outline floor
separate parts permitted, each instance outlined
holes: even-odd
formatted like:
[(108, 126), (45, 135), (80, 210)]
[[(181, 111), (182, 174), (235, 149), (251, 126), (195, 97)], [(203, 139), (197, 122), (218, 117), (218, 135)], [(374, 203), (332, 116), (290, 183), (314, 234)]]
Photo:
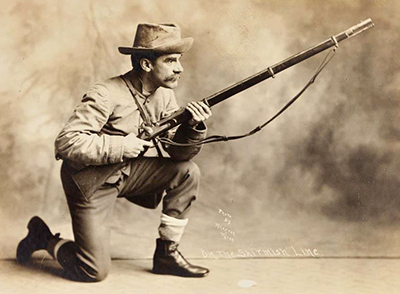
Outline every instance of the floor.
[(211, 271), (209, 277), (196, 279), (151, 274), (151, 259), (127, 259), (113, 260), (111, 273), (105, 281), (99, 283), (87, 284), (69, 281), (62, 277), (62, 271), (54, 261), (44, 254), (42, 258), (37, 257), (27, 266), (21, 266), (12, 259), (4, 259), (0, 261), (0, 293), (11, 293), (15, 294), (30, 293), (76, 293), (172, 293), (176, 294), (187, 293), (331, 293), (350, 293), (400, 293), (400, 280), (398, 276), (400, 269), (400, 260), (387, 258), (278, 258), (248, 258), (226, 259), (203, 258), (191, 259), (191, 262), (208, 267)]

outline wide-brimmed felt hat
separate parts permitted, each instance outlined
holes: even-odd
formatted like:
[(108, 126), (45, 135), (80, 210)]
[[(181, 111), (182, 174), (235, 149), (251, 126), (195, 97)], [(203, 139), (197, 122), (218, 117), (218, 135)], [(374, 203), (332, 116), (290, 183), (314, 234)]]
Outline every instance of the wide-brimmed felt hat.
[(182, 38), (179, 26), (175, 24), (160, 24), (142, 23), (138, 25), (133, 45), (132, 47), (119, 47), (118, 49), (120, 53), (127, 55), (149, 52), (150, 51), (160, 53), (183, 53), (189, 50), (192, 46), (194, 39), (190, 37), (188, 38)]

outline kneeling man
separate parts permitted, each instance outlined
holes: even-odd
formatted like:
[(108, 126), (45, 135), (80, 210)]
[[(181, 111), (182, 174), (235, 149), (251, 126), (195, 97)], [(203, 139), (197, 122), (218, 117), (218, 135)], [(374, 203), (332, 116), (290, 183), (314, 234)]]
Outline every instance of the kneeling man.
[[(192, 203), (198, 195), (199, 179), (200, 175), (198, 167), (191, 160), (201, 149), (197, 146), (182, 147), (172, 146), (162, 146), (170, 157), (145, 157), (142, 152), (149, 148), (156, 147), (160, 156), (162, 153), (155, 141), (151, 142), (138, 138), (145, 128), (179, 109), (172, 89), (176, 87), (183, 69), (180, 60), (182, 54), (190, 49), (193, 42), (193, 38), (181, 38), (179, 26), (172, 24), (138, 24), (133, 47), (119, 47), (120, 53), (130, 55), (133, 69), (127, 73), (98, 83), (89, 89), (58, 136), (55, 143), (56, 157), (63, 160), (61, 177), (71, 215), (75, 241), (62, 239), (59, 234), (53, 235), (43, 220), (36, 216), (31, 219), (28, 225), (28, 235), (19, 244), (17, 250), (17, 260), (23, 264), (27, 263), (34, 251), (45, 249), (61, 264), (67, 275), (72, 279), (83, 281), (99, 281), (104, 279), (110, 270), (111, 262), (109, 249), (110, 239), (110, 220), (117, 197), (123, 197), (133, 203), (150, 208), (155, 208), (161, 201), (163, 206), (153, 263), (153, 273), (168, 274), (189, 277), (204, 277), (209, 273), (208, 269), (190, 264), (177, 249), (188, 220), (188, 213)], [(205, 137), (206, 129), (204, 121), (211, 116), (211, 109), (202, 102), (193, 102), (186, 107), (193, 116), (190, 120), (166, 135), (183, 144), (195, 142)], [(89, 178), (80, 176), (88, 168), (94, 170), (96, 175)]]

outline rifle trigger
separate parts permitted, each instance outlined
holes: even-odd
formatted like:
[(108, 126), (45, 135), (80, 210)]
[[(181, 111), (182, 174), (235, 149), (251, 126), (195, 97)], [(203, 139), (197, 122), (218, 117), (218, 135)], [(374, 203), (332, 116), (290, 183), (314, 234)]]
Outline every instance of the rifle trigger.
[(143, 122), (139, 128), (139, 134), (143, 133), (147, 135), (147, 136), (151, 136), (154, 131), (152, 128), (152, 126), (150, 126), (144, 122)]

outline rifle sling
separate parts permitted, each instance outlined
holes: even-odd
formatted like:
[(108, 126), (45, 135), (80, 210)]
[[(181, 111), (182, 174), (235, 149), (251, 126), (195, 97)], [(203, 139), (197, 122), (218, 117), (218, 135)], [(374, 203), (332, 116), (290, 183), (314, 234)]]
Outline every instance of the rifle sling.
[[(121, 77), (125, 83), (129, 90), (137, 107), (144, 122), (145, 126), (151, 127), (153, 124), (150, 118), (150, 116), (146, 108), (140, 103), (138, 97), (136, 96), (141, 96), (133, 86), (130, 80), (126, 79), (123, 75)], [(151, 139), (157, 151), (158, 156), (162, 158), (164, 156), (163, 155), (157, 141), (155, 139)], [(145, 151), (141, 153), (141, 156), (143, 156), (147, 149)], [(143, 98), (147, 99), (146, 97)]]
[(216, 135), (211, 136), (199, 141), (191, 143), (179, 143), (172, 140), (168, 138), (159, 138), (159, 141), (162, 143), (180, 147), (187, 147), (191, 146), (202, 145), (216, 142), (229, 141), (241, 139), (255, 134), (260, 131), (279, 116), (291, 106), (295, 101), (299, 99), (302, 94), (313, 84), (318, 76), (331, 60), (336, 52), (337, 47), (328, 52), (328, 53), (314, 74), (305, 86), (288, 102), (273, 116), (269, 120), (245, 134), (232, 136)]

